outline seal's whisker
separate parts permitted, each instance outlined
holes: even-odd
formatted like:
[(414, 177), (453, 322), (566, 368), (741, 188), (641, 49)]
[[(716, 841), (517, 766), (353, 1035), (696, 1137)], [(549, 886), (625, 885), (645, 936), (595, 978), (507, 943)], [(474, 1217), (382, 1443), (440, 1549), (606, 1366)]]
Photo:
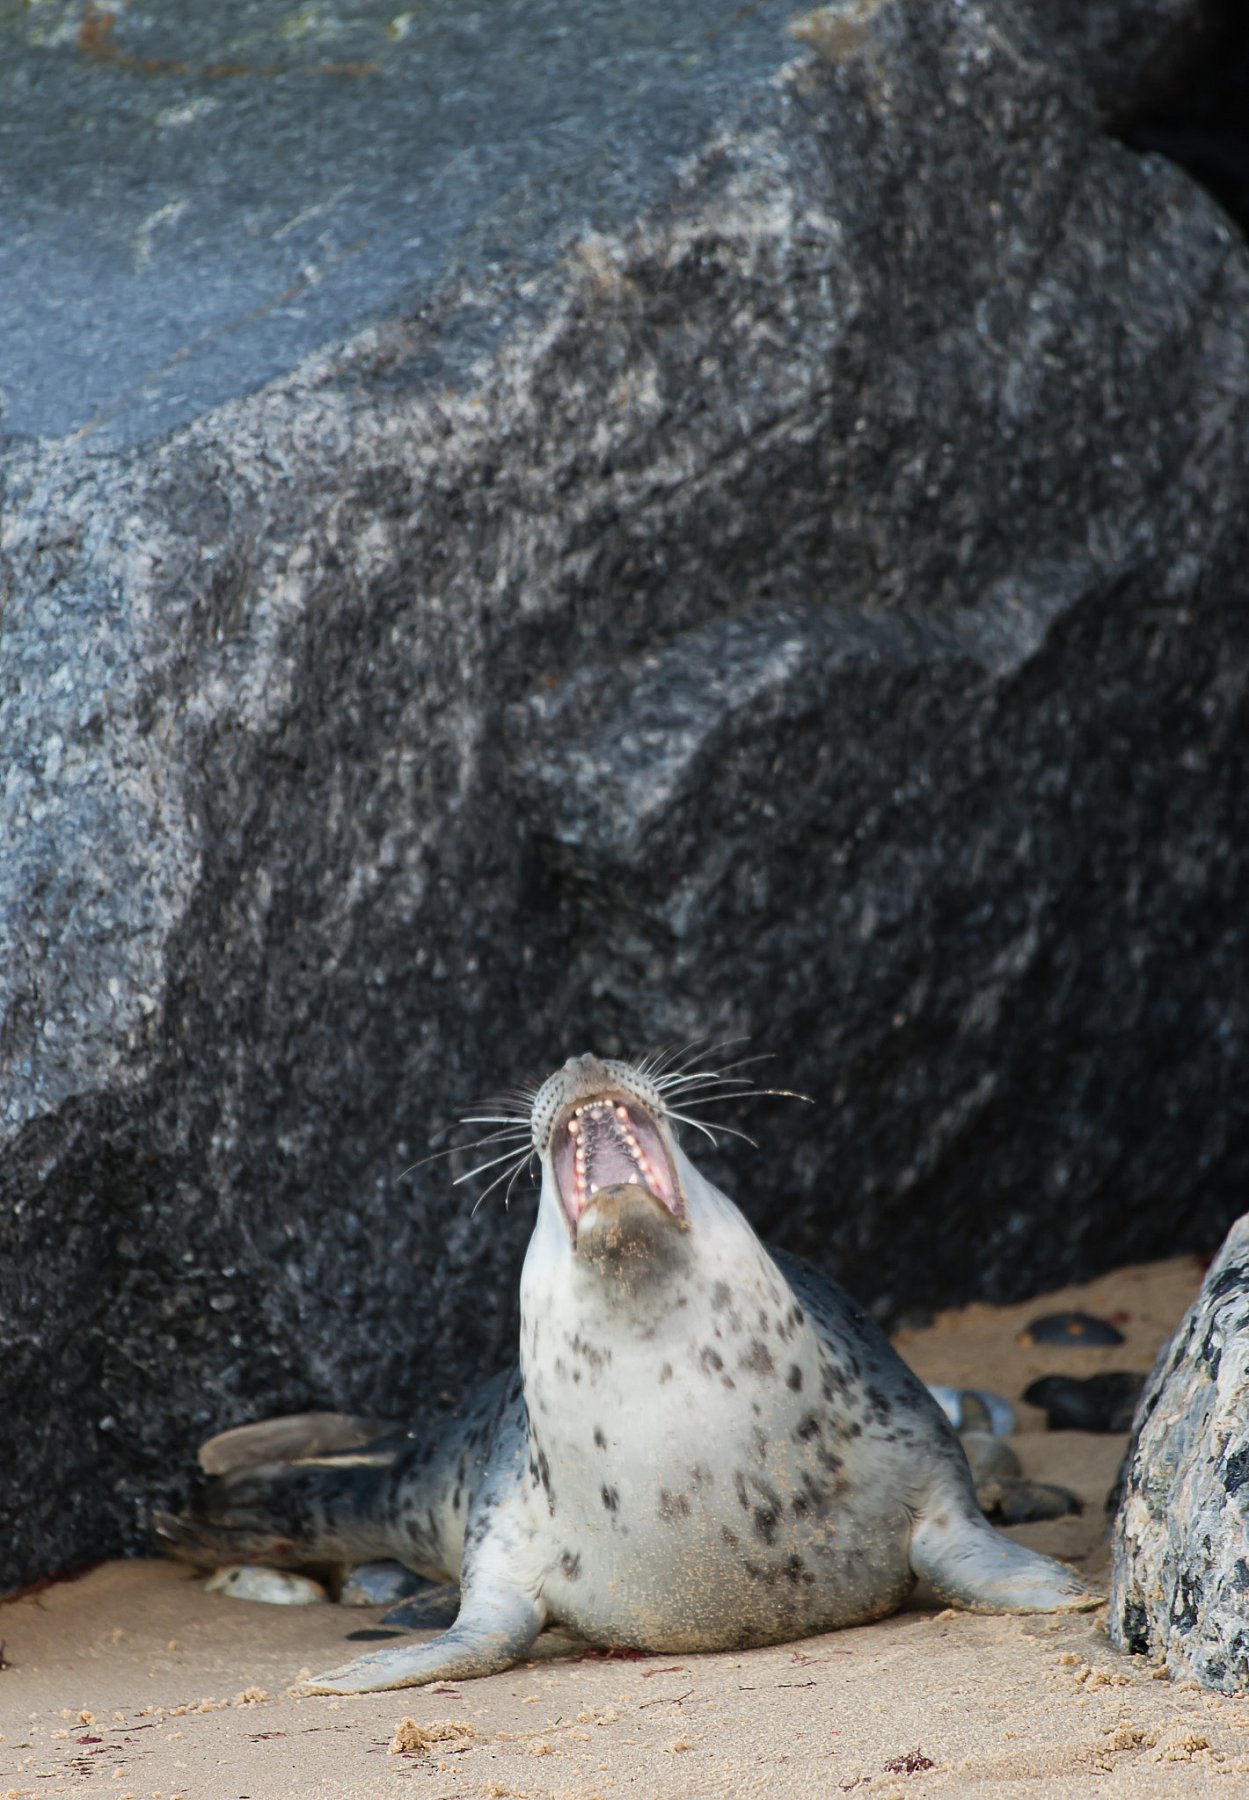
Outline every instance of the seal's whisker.
[(750, 1056), (735, 1059), (719, 1067), (700, 1070), (676, 1070), (652, 1079), (661, 1092), (674, 1085), (703, 1081), (721, 1081), (747, 1078), (735, 1076), (731, 1072), (765, 1060), (774, 1060), (773, 1053), (757, 1053)]
[[(738, 1034), (714, 1041), (696, 1039), (681, 1052), (682, 1058), (671, 1070), (671, 1074), (681, 1074), (688, 1071), (691, 1062), (698, 1058), (706, 1059), (737, 1044), (743, 1044), (749, 1041), (747, 1034)], [(736, 1064), (730, 1063), (727, 1067), (732, 1067)]]
[(687, 1124), (703, 1133), (713, 1145), (718, 1143), (713, 1129), (696, 1118), (669, 1111), (667, 1117)]
[(512, 1174), (505, 1191), (504, 1201), (505, 1209), (509, 1206), (511, 1192), (516, 1180), (526, 1167), (530, 1168), (532, 1183), (532, 1164), (536, 1153), (531, 1151), (529, 1156), (523, 1161), (518, 1163)]
[(687, 1042), (676, 1043), (672, 1042), (659, 1045), (652, 1051), (637, 1065), (639, 1073), (646, 1079), (653, 1080), (679, 1057), (687, 1055), (704, 1040), (697, 1038)]
[(702, 1034), (682, 1043), (663, 1045), (646, 1057), (638, 1067), (645, 1078), (657, 1084), (687, 1069), (691, 1061), (698, 1057), (709, 1057), (735, 1043), (748, 1041), (743, 1034), (713, 1042), (710, 1034)]
[(529, 1136), (528, 1128), (523, 1132), (510, 1130), (491, 1133), (467, 1143), (457, 1143), (434, 1151), (403, 1169), (395, 1179), (402, 1179), (415, 1170), (432, 1162), (460, 1152), (470, 1152), (478, 1148), (513, 1139), (519, 1140), (522, 1135)]
[[(523, 1162), (533, 1153), (531, 1149), (526, 1149), (522, 1154), (512, 1147), (501, 1155), (482, 1163), (454, 1178), (452, 1185), (460, 1185), (476, 1176), (501, 1163), (510, 1163), (519, 1157)], [(499, 1181), (505, 1177), (498, 1177)]]
[[(811, 1104), (815, 1104), (813, 1097), (796, 1090), (746, 1088), (740, 1089), (735, 1088), (726, 1092), (707, 1092), (697, 1096), (699, 1104), (757, 1097), (789, 1097)], [(688, 1102), (692, 1096), (686, 1094), (681, 1097), (683, 1104)]]
[(512, 1130), (529, 1130), (529, 1113), (521, 1119), (516, 1112), (465, 1112), (463, 1120), (458, 1121), (463, 1125), (511, 1125)]
[[(511, 1175), (513, 1180), (535, 1152), (531, 1150), (517, 1160), (514, 1168), (506, 1169), (489, 1184), (477, 1198), (472, 1207), (470, 1216), (474, 1216), (486, 1197), (499, 1185)], [(470, 1174), (481, 1173), (482, 1169), (470, 1171)], [(488, 1164), (482, 1166), (483, 1169), (494, 1165)], [(509, 1180), (508, 1194), (510, 1194), (511, 1184)], [(459, 1179), (462, 1180), (468, 1179), (468, 1175)]]
[(691, 1115), (686, 1115), (669, 1110), (669, 1117), (680, 1121), (701, 1130), (713, 1143), (717, 1143), (716, 1132), (722, 1132), (739, 1138), (758, 1149), (758, 1143), (746, 1133), (736, 1128), (719, 1123), (713, 1127)]

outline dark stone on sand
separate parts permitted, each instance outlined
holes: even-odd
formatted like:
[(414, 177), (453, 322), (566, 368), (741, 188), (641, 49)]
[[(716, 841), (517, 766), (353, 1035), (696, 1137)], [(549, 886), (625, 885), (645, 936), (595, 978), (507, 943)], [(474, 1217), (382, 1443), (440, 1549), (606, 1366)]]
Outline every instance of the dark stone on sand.
[(1067, 1311), (1044, 1315), (1032, 1320), (1019, 1335), (1018, 1342), (1023, 1345), (1064, 1346), (1079, 1348), (1115, 1346), (1125, 1341), (1122, 1333), (1110, 1322), (1084, 1313)]
[(368, 5), (295, 46), (271, 47), (267, 8), (129, 10), (58, 39), (37, 7), (0, 22), (4, 451), (0, 533), (0, 1401), (0, 1585), (143, 1541), (148, 1506), (181, 1496), (199, 1440), (230, 1423), (320, 1405), (406, 1418), (513, 1349), (528, 1186), (473, 1215), (461, 1157), (413, 1168), (467, 1099), (547, 1072), (563, 1054), (745, 1032), (816, 1105), (731, 1114), (758, 1138), (704, 1159), (762, 1228), (829, 1267), (876, 1311), (1036, 1292), (1124, 1260), (1213, 1245), (1247, 1179), (1249, 740), (1249, 258), (1238, 232), (1190, 179), (1103, 136), (1107, 86), (1136, 27), (1183, 32), (1182, 7), (900, 0), (819, 12), (786, 39), (787, 7), (439, 4), (388, 39)]
[(1072, 1491), (1060, 1485), (1020, 1478), (998, 1477), (977, 1487), (977, 1501), (986, 1516), (998, 1525), (1013, 1526), (1082, 1514), (1084, 1504)]
[(1142, 1396), (1121, 1481), (1122, 1495), (1114, 1527), (1109, 1632), (1119, 1648), (1151, 1656), (1177, 1678), (1191, 1678), (1225, 1693), (1249, 1693), (1249, 1361), (1249, 1217), (1238, 1219), (1207, 1275), (1199, 1295), (1160, 1358)]
[(1108, 1433), (1127, 1432), (1131, 1427), (1137, 1400), (1147, 1378), (1143, 1373), (1128, 1371), (1105, 1371), (1083, 1379), (1059, 1374), (1040, 1378), (1029, 1384), (1022, 1397), (1027, 1403), (1045, 1409), (1048, 1429)]

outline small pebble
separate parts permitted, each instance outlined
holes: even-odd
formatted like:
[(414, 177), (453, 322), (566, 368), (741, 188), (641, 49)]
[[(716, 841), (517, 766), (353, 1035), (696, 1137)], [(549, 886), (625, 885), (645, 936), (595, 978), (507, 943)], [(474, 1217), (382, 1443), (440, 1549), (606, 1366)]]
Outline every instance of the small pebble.
[(220, 1568), (205, 1583), (206, 1591), (220, 1593), (232, 1598), (270, 1604), (293, 1605), (324, 1603), (328, 1601), (327, 1591), (321, 1584), (307, 1577), (258, 1565), (243, 1565)]
[(401, 1564), (393, 1561), (379, 1561), (358, 1565), (344, 1581), (339, 1597), (340, 1604), (351, 1606), (391, 1605), (416, 1593), (424, 1584), (421, 1579)]
[(961, 1389), (929, 1383), (929, 1390), (957, 1432), (966, 1429), (991, 1431), (996, 1436), (1008, 1436), (1015, 1428), (1014, 1410), (1009, 1401), (999, 1395), (983, 1390)]
[(1122, 1333), (1110, 1322), (1085, 1313), (1070, 1311), (1043, 1315), (1031, 1321), (1019, 1335), (1017, 1340), (1021, 1345), (1089, 1347), (1105, 1347), (1119, 1345), (1125, 1341)]
[(1131, 1371), (1107, 1371), (1083, 1379), (1064, 1375), (1045, 1376), (1031, 1383), (1022, 1396), (1025, 1401), (1045, 1410), (1048, 1428), (1104, 1433), (1128, 1432), (1131, 1428), (1137, 1400), (1147, 1378), (1145, 1374)]

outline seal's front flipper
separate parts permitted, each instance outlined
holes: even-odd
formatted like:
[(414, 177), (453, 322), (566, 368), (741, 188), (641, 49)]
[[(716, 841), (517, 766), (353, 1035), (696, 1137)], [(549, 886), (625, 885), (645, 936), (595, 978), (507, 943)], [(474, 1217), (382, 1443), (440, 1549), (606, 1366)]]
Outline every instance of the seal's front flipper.
[(1062, 1564), (1008, 1540), (983, 1519), (946, 1500), (917, 1519), (911, 1535), (910, 1560), (916, 1575), (926, 1580), (941, 1600), (969, 1610), (998, 1613), (1017, 1613), (1091, 1609), (1102, 1600)]
[(467, 1592), (455, 1624), (438, 1638), (422, 1644), (409, 1645), (365, 1656), (299, 1684), (297, 1693), (344, 1695), (367, 1693), (495, 1673), (513, 1665), (531, 1648), (545, 1621), (545, 1609), (531, 1598), (500, 1583), (476, 1583), (470, 1596)]
[(500, 1417), (480, 1486), (474, 1495), (467, 1522), (461, 1578), (462, 1597), (458, 1615), (452, 1627), (433, 1641), (374, 1653), (300, 1684), (299, 1693), (356, 1694), (490, 1674), (511, 1666), (529, 1650), (546, 1622), (547, 1609), (541, 1593), (544, 1572), (542, 1542), (530, 1509), (531, 1484), (528, 1478), (528, 1425), (523, 1410), (516, 1409)]

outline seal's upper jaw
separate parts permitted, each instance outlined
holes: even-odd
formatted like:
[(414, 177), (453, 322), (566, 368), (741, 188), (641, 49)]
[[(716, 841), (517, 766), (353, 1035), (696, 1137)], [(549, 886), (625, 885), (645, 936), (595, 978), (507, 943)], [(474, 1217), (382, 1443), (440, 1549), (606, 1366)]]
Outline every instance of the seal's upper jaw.
[(625, 1186), (641, 1186), (659, 1201), (678, 1225), (685, 1226), (685, 1205), (677, 1172), (661, 1126), (636, 1096), (614, 1089), (575, 1099), (563, 1108), (553, 1124), (550, 1141), (551, 1166), (568, 1229), (575, 1245), (578, 1224), (583, 1213), (599, 1191)]

